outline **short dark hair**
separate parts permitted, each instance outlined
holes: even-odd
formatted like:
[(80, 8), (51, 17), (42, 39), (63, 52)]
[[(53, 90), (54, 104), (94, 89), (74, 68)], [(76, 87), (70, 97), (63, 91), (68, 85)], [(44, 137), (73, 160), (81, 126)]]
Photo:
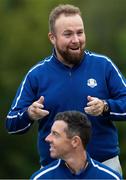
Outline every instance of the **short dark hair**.
[(63, 15), (67, 16), (79, 14), (81, 17), (81, 12), (79, 8), (73, 5), (67, 4), (63, 5), (65, 4), (61, 4), (59, 5), (53, 9), (52, 10), (49, 16), (49, 31), (54, 33), (55, 32), (54, 28), (56, 19), (58, 19), (58, 18), (61, 14), (65, 14)]
[(68, 128), (66, 131), (66, 133), (68, 137), (72, 137), (76, 135), (78, 135), (80, 138), (82, 142), (84, 148), (86, 148), (87, 145), (91, 137), (91, 124), (86, 114), (83, 113), (78, 111), (63, 111), (65, 112), (60, 112), (55, 116), (54, 121), (58, 121), (61, 120), (65, 122), (67, 124)]

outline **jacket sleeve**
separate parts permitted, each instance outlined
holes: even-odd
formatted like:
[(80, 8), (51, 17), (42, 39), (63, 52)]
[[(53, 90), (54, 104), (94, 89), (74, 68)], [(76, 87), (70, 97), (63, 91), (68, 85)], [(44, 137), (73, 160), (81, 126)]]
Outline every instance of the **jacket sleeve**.
[(6, 128), (10, 134), (22, 134), (29, 130), (29, 129), (33, 123), (30, 119), (27, 112), (28, 107), (35, 101), (35, 93), (36, 95), (34, 84), (34, 77), (33, 79), (29, 72), (25, 77), (17, 91), (16, 95), (11, 106), (11, 108), (7, 116), (6, 121)]
[(109, 92), (109, 98), (107, 100), (108, 103), (110, 108), (110, 115), (113, 120), (126, 120), (126, 80), (117, 67), (111, 60), (109, 63), (109, 66), (107, 66), (107, 84)]

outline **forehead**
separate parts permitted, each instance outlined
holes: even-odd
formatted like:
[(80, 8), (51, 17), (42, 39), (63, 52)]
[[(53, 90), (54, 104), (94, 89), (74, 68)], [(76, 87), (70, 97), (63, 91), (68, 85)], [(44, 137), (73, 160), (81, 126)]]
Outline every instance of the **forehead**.
[(81, 16), (77, 14), (75, 15), (66, 16), (63, 14), (61, 14), (57, 20), (56, 19), (55, 26), (56, 30), (61, 30), (59, 31), (64, 30), (73, 30), (80, 29), (84, 29), (83, 21), (81, 17), (79, 17)]
[(60, 132), (58, 133), (64, 132), (67, 127), (67, 125), (64, 121), (60, 120), (58, 122), (58, 120), (54, 122), (51, 129), (53, 131)]

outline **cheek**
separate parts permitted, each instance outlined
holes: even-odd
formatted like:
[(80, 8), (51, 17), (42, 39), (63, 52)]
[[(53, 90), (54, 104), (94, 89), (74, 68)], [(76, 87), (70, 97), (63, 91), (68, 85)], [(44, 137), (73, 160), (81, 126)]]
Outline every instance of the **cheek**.
[(86, 36), (84, 35), (81, 41), (83, 42), (81, 43), (85, 43), (86, 41)]
[(66, 151), (70, 151), (72, 147), (70, 142), (66, 141), (68, 142), (64, 141), (66, 142), (62, 142), (60, 148), (65, 150)]
[(58, 149), (64, 150), (65, 149), (69, 149), (70, 147), (70, 142), (62, 140), (58, 141), (54, 144), (58, 147)]
[(69, 44), (70, 42), (71, 41), (65, 38), (61, 38), (59, 39), (58, 39), (56, 43), (58, 47), (61, 47), (63, 49), (67, 47)]

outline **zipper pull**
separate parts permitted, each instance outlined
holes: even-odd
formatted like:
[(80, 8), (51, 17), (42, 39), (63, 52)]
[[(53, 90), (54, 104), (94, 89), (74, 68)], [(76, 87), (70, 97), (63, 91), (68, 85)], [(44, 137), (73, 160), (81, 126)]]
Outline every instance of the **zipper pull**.
[(72, 74), (70, 70), (69, 75), (70, 77)]

